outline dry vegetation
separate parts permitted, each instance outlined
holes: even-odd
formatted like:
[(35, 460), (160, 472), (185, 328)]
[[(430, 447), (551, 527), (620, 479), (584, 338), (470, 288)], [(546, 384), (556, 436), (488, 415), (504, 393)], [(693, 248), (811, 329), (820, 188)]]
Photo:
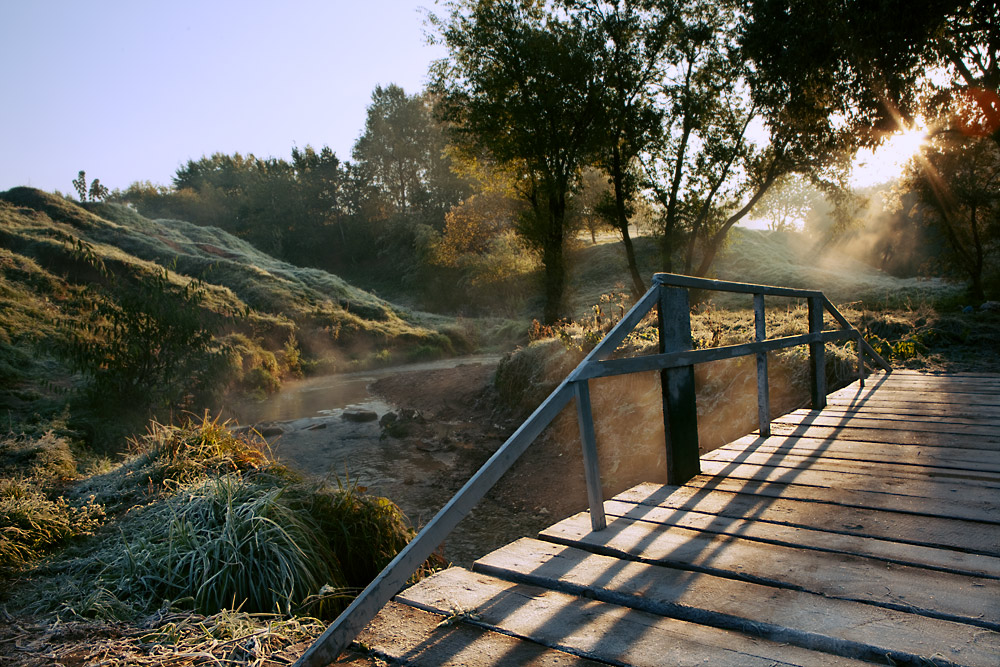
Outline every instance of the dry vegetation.
[[(934, 371), (1000, 372), (1000, 313), (992, 311), (963, 312), (954, 302), (954, 289), (945, 285), (937, 291), (938, 301), (917, 301), (902, 288), (893, 295), (893, 304), (887, 304), (881, 297), (841, 304), (839, 310), (893, 366)], [(664, 472), (662, 405), (658, 375), (654, 372), (593, 380), (591, 390), (602, 478), (607, 492), (614, 493)], [(605, 294), (586, 317), (551, 328), (535, 324), (532, 342), (501, 361), (495, 383), (499, 400), (519, 417), (526, 417), (623, 315), (628, 302), (625, 294)], [(700, 448), (708, 452), (757, 428), (756, 367), (753, 356), (695, 366)], [(692, 311), (692, 337), (696, 349), (753, 342), (754, 322), (750, 296), (735, 296), (697, 303)], [(810, 374), (806, 345), (769, 353), (770, 400), (774, 417), (809, 404)], [(768, 337), (777, 338), (808, 333), (808, 311), (804, 303), (786, 299), (769, 299), (766, 315)], [(846, 385), (857, 378), (857, 354), (854, 344), (827, 345), (826, 372), (830, 391)], [(655, 315), (650, 313), (618, 349), (614, 356), (633, 356), (654, 352), (657, 344)], [(567, 410), (555, 423), (552, 436), (560, 452), (568, 458), (577, 458), (579, 448), (575, 413)], [(825, 328), (840, 328), (827, 314)], [(881, 277), (883, 288), (893, 279)], [(920, 285), (929, 294), (935, 294), (933, 289)]]
[[(218, 659), (255, 664), (288, 664), (296, 654), (282, 654), (289, 645), (310, 641), (335, 614), (407, 543), (413, 532), (396, 506), (384, 498), (370, 496), (354, 485), (306, 480), (274, 462), (252, 432), (238, 437), (219, 421), (206, 418), (179, 426), (154, 425), (122, 463), (97, 462), (80, 475), (65, 440), (53, 434), (39, 440), (5, 438), (0, 445), (5, 464), (0, 497), (0, 566), (7, 584), (1, 612), (6, 620), (0, 633), (0, 657), (15, 664), (51, 664), (57, 660), (86, 664), (111, 658), (111, 664), (197, 664)], [(11, 469), (25, 476), (9, 477)]]

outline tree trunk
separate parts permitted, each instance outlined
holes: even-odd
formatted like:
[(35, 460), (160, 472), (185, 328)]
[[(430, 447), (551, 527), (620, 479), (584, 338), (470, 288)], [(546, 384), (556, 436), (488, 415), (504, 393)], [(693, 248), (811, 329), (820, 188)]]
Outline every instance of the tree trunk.
[(982, 278), (985, 261), (985, 252), (979, 232), (978, 208), (974, 202), (971, 207), (970, 216), (970, 223), (973, 249), (972, 247), (973, 261), (970, 266), (971, 280), (971, 290), (970, 297), (975, 300), (981, 303), (985, 300), (985, 291)]
[(693, 275), (704, 277), (708, 272), (728, 232), (738, 221), (744, 217), (776, 181), (778, 173), (776, 160), (764, 181), (745, 206), (731, 216), (716, 233), (707, 239), (702, 260), (697, 270)]
[(563, 236), (565, 217), (565, 193), (551, 193), (548, 198), (548, 227), (543, 247), (542, 260), (544, 268), (544, 283), (545, 301), (543, 317), (545, 324), (553, 324), (560, 320), (563, 294), (565, 285), (565, 268), (563, 252)]
[(617, 145), (613, 147), (612, 160), (612, 174), (615, 202), (616, 226), (621, 234), (626, 253), (627, 263), (632, 282), (632, 288), (633, 296), (637, 298), (646, 292), (646, 288), (637, 267), (634, 249), (629, 231), (625, 203), (623, 167), (619, 149)]

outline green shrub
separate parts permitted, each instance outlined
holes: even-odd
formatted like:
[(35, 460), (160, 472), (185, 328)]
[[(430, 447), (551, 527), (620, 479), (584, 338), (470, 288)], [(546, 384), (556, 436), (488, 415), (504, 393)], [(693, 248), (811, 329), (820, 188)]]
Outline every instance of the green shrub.
[[(207, 292), (200, 281), (190, 281), (180, 287), (172, 284), (167, 271), (163, 269), (149, 274), (140, 274), (129, 280), (112, 280), (112, 291), (94, 298), (92, 315), (82, 334), (74, 329), (66, 331), (71, 342), (60, 351), (72, 367), (90, 378), (89, 392), (93, 406), (102, 412), (128, 406), (134, 409), (183, 406), (192, 394), (208, 395), (224, 380), (227, 353), (216, 345), (200, 308)], [(88, 246), (79, 242), (80, 254), (91, 253)], [(91, 259), (99, 269), (104, 269), (99, 260)]]

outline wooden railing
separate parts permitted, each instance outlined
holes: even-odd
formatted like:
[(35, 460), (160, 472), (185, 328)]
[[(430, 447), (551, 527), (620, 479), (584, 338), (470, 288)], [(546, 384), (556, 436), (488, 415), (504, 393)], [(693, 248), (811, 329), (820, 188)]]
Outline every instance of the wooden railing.
[[(700, 473), (694, 376), (694, 364), (755, 354), (757, 364), (759, 429), (762, 435), (770, 435), (770, 410), (768, 394), (767, 352), (798, 345), (809, 345), (812, 407), (819, 409), (826, 404), (825, 343), (854, 339), (857, 347), (859, 380), (864, 382), (864, 354), (868, 354), (880, 368), (891, 372), (891, 367), (821, 292), (704, 279), (672, 274), (654, 274), (652, 287), (476, 473), (310, 647), (295, 664), (304, 667), (322, 666), (334, 660), (434, 551), (448, 535), (572, 399), (576, 400), (592, 529), (600, 532), (606, 525), (589, 389), (590, 379), (647, 371), (660, 370), (667, 453), (667, 484), (680, 485)], [(688, 289), (745, 293), (754, 295), (755, 337), (754, 343), (693, 350)], [(766, 339), (764, 297), (785, 297), (808, 300), (809, 334), (773, 339)], [(658, 310), (659, 353), (631, 358), (607, 359), (654, 307)], [(824, 311), (829, 312), (842, 329), (823, 331)]]

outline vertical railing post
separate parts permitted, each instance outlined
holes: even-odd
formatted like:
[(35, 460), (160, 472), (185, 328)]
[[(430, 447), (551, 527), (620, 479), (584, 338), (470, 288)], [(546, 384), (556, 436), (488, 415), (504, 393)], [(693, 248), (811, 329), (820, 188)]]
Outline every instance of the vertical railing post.
[[(696, 399), (693, 365), (666, 369), (660, 372), (665, 430), (667, 469), (667, 483), (673, 485), (680, 485), (700, 473)], [(661, 286), (658, 305), (659, 343), (661, 353), (681, 352), (692, 349), (690, 310), (687, 289)]]
[[(822, 340), (809, 344), (810, 352), (811, 388), (812, 409), (823, 409), (826, 405), (825, 347)], [(811, 297), (808, 302), (809, 333), (820, 333), (823, 329), (824, 306), (822, 297)]]
[(607, 525), (603, 504), (603, 497), (596, 445), (596, 439), (590, 397), (588, 380), (582, 380), (574, 383), (580, 433), (587, 491), (592, 527), (595, 532), (603, 530)]
[(863, 348), (861, 331), (855, 330), (856, 337), (857, 359), (858, 376), (859, 386), (863, 388), (865, 384), (864, 351)]
[[(756, 355), (759, 433), (763, 437), (771, 436), (770, 418), (769, 385), (767, 355), (767, 351), (758, 351)], [(764, 301), (764, 295), (759, 293), (754, 295), (755, 335), (755, 341), (759, 343), (766, 340), (766, 331)]]

